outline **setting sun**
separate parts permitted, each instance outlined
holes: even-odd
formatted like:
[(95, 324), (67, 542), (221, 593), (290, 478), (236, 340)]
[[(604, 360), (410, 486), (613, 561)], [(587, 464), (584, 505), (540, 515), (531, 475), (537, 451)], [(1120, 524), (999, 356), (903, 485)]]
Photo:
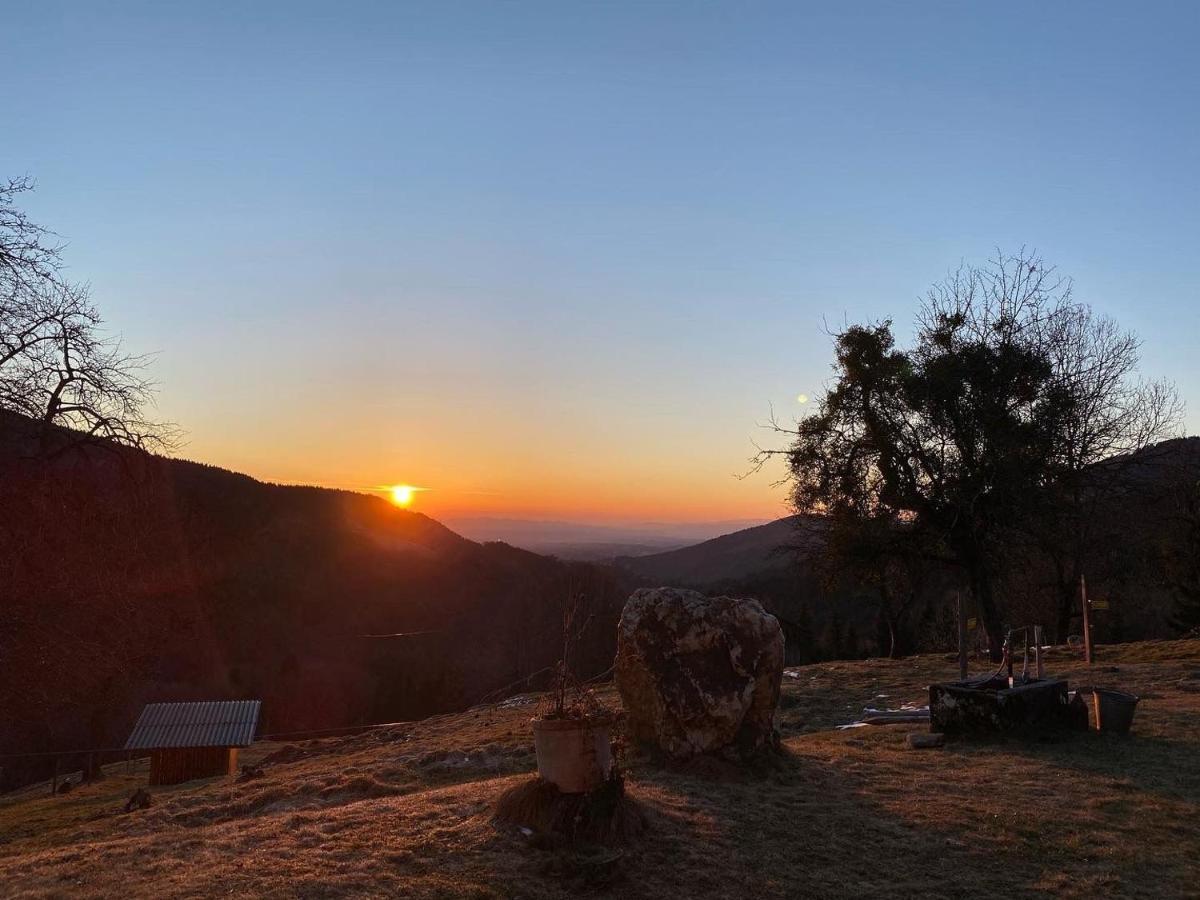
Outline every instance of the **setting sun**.
[(409, 485), (393, 485), (390, 489), (390, 494), (391, 500), (396, 506), (407, 507), (412, 503), (416, 488)]

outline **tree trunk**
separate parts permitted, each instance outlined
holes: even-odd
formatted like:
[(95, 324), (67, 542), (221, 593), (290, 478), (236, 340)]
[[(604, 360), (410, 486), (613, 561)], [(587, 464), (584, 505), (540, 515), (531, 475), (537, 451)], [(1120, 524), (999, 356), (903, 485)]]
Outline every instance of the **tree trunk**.
[(993, 595), (990, 575), (983, 566), (972, 566), (970, 578), (973, 592), (984, 627), (988, 636), (989, 658), (994, 662), (1000, 662), (1003, 657), (1003, 648), (1002, 623)]
[(896, 618), (893, 614), (890, 594), (886, 586), (881, 583), (879, 587), (880, 601), (880, 609), (879, 614), (887, 631), (888, 641), (887, 658), (892, 659), (897, 658), (897, 627)]

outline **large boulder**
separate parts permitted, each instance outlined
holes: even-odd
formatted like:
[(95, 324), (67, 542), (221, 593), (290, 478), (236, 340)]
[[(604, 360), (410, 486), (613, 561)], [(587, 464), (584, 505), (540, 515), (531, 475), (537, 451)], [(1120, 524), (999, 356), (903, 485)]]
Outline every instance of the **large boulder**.
[(747, 758), (778, 744), (773, 718), (779, 697), (784, 659), (784, 639), (778, 621), (753, 600), (706, 596), (690, 590), (662, 588), (637, 590), (626, 602), (619, 625), (615, 678), (627, 715), (632, 738), (677, 760), (704, 753)]

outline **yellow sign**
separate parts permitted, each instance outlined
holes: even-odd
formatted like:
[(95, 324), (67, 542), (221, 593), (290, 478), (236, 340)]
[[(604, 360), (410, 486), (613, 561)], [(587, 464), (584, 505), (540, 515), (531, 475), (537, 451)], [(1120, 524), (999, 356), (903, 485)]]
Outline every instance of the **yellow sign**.
[(977, 623), (976, 618), (972, 617), (967, 619), (966, 626), (968, 630), (975, 630)]
[(1109, 601), (1106, 599), (1098, 599), (1091, 602), (1093, 609), (1102, 610), (1109, 610)]

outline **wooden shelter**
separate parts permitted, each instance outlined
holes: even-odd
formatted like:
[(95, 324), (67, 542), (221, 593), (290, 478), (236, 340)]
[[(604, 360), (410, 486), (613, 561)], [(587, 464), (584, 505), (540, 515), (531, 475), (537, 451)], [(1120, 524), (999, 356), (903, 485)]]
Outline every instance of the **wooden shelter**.
[(149, 751), (151, 763), (149, 784), (154, 785), (176, 784), (198, 778), (236, 774), (238, 748), (250, 746), (256, 733), (261, 706), (258, 700), (158, 703), (146, 704), (125, 746), (126, 751)]

